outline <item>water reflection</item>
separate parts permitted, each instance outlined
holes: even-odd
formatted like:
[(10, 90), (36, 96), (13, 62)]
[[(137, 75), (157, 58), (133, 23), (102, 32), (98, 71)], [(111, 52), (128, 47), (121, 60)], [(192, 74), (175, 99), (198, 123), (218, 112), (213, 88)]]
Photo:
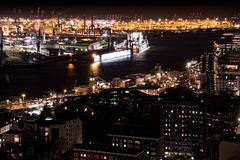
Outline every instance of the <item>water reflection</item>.
[(92, 63), (90, 66), (90, 73), (94, 75), (94, 76), (98, 76), (99, 78), (100, 74), (100, 63)]
[(70, 71), (75, 69), (75, 68), (74, 64), (70, 63), (67, 65), (67, 69)]
[(68, 76), (75, 76), (76, 72), (75, 64), (69, 63), (67, 66), (67, 72)]

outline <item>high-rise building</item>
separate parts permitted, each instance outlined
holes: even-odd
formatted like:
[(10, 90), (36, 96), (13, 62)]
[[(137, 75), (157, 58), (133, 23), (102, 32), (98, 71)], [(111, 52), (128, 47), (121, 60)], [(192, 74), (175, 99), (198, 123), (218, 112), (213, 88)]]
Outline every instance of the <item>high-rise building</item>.
[(0, 28), (0, 53), (3, 52), (3, 31), (1, 27)]
[(107, 137), (108, 135), (110, 145), (122, 148), (131, 148), (140, 149), (144, 151), (144, 159), (147, 160), (158, 160), (162, 157), (163, 151), (163, 136), (158, 136), (151, 134), (153, 135), (141, 134), (145, 131), (143, 129), (142, 131), (134, 134), (127, 133), (125, 134), (107, 134)]
[(214, 94), (215, 88), (217, 68), (217, 58), (214, 53), (204, 53), (201, 57), (201, 64), (202, 62), (201, 69), (201, 91), (204, 92), (212, 94)]
[(240, 84), (240, 67), (239, 69), (240, 63), (240, 52), (238, 51), (231, 51), (227, 52), (218, 58), (218, 73), (216, 77), (216, 82), (215, 93), (219, 94), (220, 93), (222, 92), (231, 94), (239, 96)]
[(161, 130), (164, 136), (164, 157), (173, 157), (177, 155), (180, 156), (195, 157), (196, 154), (204, 154), (204, 112), (200, 105), (196, 103), (182, 102), (175, 102), (163, 102), (159, 105), (160, 109), (160, 120)]
[[(194, 158), (204, 158), (205, 154), (205, 106), (198, 96), (189, 89), (181, 87), (171, 88), (166, 90), (160, 95), (161, 99), (158, 104), (154, 105), (152, 115), (154, 120), (155, 128), (159, 130), (160, 134), (164, 135), (163, 142), (163, 158), (173, 158), (181, 156), (181, 157)], [(160, 123), (156, 123), (157, 120)]]

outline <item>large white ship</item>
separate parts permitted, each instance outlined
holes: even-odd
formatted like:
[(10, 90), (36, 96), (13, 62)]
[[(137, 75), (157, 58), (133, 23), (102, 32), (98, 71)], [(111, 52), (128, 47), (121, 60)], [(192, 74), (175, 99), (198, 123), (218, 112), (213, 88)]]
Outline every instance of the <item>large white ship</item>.
[(128, 47), (133, 49), (133, 52), (134, 54), (143, 52), (144, 51), (147, 49), (148, 49), (149, 45), (149, 43), (147, 39), (147, 37), (144, 37), (142, 32), (133, 32), (129, 34), (128, 35), (128, 40), (129, 44), (128, 44), (129, 46)]
[[(130, 57), (131, 56), (135, 54), (139, 54), (149, 48), (149, 43), (146, 37), (144, 39), (142, 32), (135, 32), (128, 34), (127, 41), (121, 44), (122, 45), (116, 45), (119, 47), (115, 47), (115, 51), (113, 52), (109, 52), (97, 54), (93, 54), (94, 62), (102, 62), (114, 60), (120, 58)], [(125, 47), (120, 47), (122, 46), (127, 46)]]

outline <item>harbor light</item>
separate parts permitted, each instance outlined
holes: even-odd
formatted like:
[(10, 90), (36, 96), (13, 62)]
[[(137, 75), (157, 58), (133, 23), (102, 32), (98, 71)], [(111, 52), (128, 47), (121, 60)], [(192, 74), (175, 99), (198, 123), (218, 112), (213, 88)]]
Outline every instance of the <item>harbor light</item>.
[(186, 68), (190, 68), (191, 66), (191, 62), (187, 62), (186, 67)]
[(21, 94), (22, 100), (23, 104), (26, 96), (26, 95), (27, 94), (23, 93)]

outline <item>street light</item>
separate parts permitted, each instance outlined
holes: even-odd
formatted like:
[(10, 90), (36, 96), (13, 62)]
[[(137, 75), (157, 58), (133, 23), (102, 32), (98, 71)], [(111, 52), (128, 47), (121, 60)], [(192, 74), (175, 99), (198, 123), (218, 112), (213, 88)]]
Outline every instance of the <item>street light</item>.
[(67, 89), (65, 89), (63, 91), (65, 95), (67, 93)]
[(22, 100), (23, 104), (24, 102), (24, 98), (25, 100), (26, 95), (27, 94), (23, 93), (21, 94)]
[(238, 122), (240, 122), (240, 116), (238, 119)]

